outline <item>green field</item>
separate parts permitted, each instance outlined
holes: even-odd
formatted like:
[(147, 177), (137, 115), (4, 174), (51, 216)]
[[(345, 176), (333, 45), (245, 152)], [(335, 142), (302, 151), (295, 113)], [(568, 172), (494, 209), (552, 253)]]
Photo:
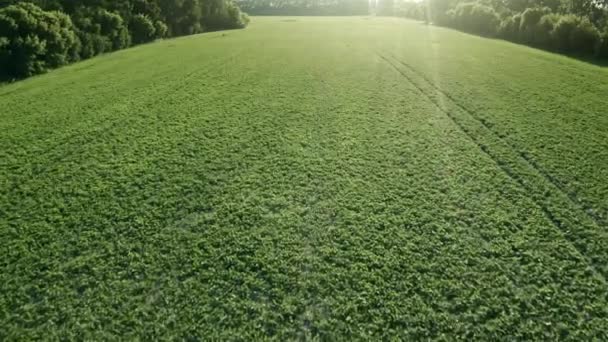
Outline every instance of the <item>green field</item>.
[(0, 88), (0, 340), (59, 339), (202, 339), (257, 340), (261, 338), (339, 340), (363, 339), (572, 340), (608, 339), (608, 77), (608, 69), (502, 41), (486, 39), (406, 20), (368, 17), (316, 18), (255, 17), (246, 30), (217, 32), (164, 41), (109, 54)]

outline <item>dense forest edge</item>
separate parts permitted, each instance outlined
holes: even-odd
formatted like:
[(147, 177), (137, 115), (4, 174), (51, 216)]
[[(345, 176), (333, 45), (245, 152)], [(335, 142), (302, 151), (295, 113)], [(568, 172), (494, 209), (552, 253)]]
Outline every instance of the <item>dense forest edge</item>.
[(277, 16), (334, 16), (369, 15), (372, 8), (371, 3), (367, 0), (327, 0), (323, 1), (315, 0), (289, 0), (285, 1), (267, 0), (235, 0), (238, 6), (244, 11), (252, 15)]
[(398, 16), (423, 21), (428, 24), (453, 28), (465, 32), (488, 37), (498, 38), (554, 52), (566, 54), (593, 60), (608, 59), (608, 0), (479, 0), (475, 1), (451, 0), (424, 0), (420, 1), (404, 0), (329, 0), (325, 1), (311, 0), (235, 0), (239, 7), (248, 13), (255, 15), (362, 15), (375, 14), (381, 16)]
[(243, 13), (235, 3), (230, 0), (34, 0), (28, 1), (0, 0), (0, 80), (7, 81), (25, 78), (74, 62), (90, 58), (103, 53), (114, 51), (164, 38), (188, 35), (217, 30), (243, 28), (250, 22), (247, 14)]
[(483, 36), (497, 38), (554, 52), (588, 58), (603, 59), (608, 58), (608, 0), (481, 0), (472, 2), (453, 0), (428, 0), (421, 2), (402, 1), (396, 2), (386, 0), (378, 9), (378, 14), (404, 17), (419, 20), (441, 26), (453, 28), (466, 32)]

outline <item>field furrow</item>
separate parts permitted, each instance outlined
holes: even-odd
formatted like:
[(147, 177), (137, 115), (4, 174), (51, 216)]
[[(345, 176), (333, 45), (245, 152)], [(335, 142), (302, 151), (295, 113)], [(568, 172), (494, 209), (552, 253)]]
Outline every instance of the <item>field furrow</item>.
[[(589, 260), (590, 266), (605, 281), (608, 269), (604, 268), (608, 265), (608, 252), (604, 249), (608, 242), (608, 234), (597, 221), (567, 195), (549, 178), (509, 145), (477, 117), (468, 110), (456, 102), (430, 81), (419, 74), (405, 63), (394, 58), (390, 59), (381, 55), (379, 56), (383, 59), (410, 82), (415, 85), (422, 95), (426, 97), (457, 124), (460, 129), (485, 153), (495, 162), (498, 167), (519, 184), (540, 207), (546, 216), (563, 235), (581, 254), (585, 258)], [(448, 109), (445, 102), (452, 102), (457, 109)]]
[[(608, 142), (605, 138), (608, 125), (604, 112), (605, 103), (600, 96), (608, 90), (605, 80), (608, 76), (605, 68), (577, 63), (564, 57), (554, 56), (532, 49), (521, 49), (521, 53), (507, 56), (505, 50), (496, 47), (506, 44), (487, 40), (485, 44), (464, 45), (453, 36), (456, 32), (446, 32), (438, 35), (436, 30), (422, 28), (417, 31), (421, 36), (411, 43), (420, 49), (420, 53), (412, 53), (400, 46), (383, 43), (380, 48), (403, 56), (400, 61), (406, 61), (410, 67), (437, 86), (447, 96), (476, 116), (518, 153), (548, 178), (574, 202), (581, 206), (594, 221), (605, 229), (608, 223), (608, 190), (603, 179), (607, 177), (605, 166), (608, 162)], [(470, 37), (472, 42), (481, 38)], [(424, 45), (428, 39), (434, 43)], [(485, 101), (472, 101), (480, 97)]]

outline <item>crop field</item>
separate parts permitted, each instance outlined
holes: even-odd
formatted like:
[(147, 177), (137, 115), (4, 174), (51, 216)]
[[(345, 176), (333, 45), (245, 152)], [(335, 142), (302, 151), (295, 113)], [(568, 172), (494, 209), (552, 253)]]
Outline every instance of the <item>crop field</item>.
[(575, 340), (608, 340), (608, 69), (525, 47), (399, 19), (368, 17), (254, 17), (246, 30), (216, 32), (153, 43), (95, 58), (0, 88), (0, 340), (61, 339), (65, 340), (168, 339), (207, 340), (350, 340), (354, 339)]

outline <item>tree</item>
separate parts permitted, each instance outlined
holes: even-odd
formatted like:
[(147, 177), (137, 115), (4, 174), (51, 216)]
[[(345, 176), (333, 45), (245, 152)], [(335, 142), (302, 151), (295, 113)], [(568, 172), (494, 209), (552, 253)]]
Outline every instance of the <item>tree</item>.
[(141, 14), (137, 14), (131, 19), (131, 23), (129, 27), (131, 34), (133, 44), (140, 44), (144, 43), (149, 42), (155, 39), (155, 35), (156, 31), (155, 27), (151, 20), (146, 16)]
[(561, 51), (571, 53), (585, 53), (589, 54), (594, 53), (601, 42), (601, 37), (600, 33), (587, 18), (577, 16), (575, 15), (569, 14), (561, 17), (556, 23), (552, 33), (553, 38), (557, 47)]
[(538, 25), (542, 17), (546, 15), (552, 13), (550, 9), (546, 7), (527, 8), (522, 14), (520, 26), (520, 37), (521, 41), (525, 43), (534, 45), (538, 45), (539, 39), (537, 36), (539, 31), (538, 29)]
[(78, 43), (71, 20), (67, 15), (57, 12), (48, 12), (31, 3), (19, 3), (0, 9), (0, 73), (3, 77), (16, 78), (25, 77), (45, 72), (50, 69), (63, 65), (78, 59)]
[(496, 35), (500, 21), (498, 16), (493, 8), (477, 3), (462, 3), (457, 5), (455, 9), (448, 11), (450, 23), (455, 27), (468, 32), (491, 36)]
[(133, 0), (132, 7), (132, 14), (141, 14), (147, 16), (150, 20), (154, 21), (162, 19), (162, 12), (158, 2), (154, 0)]
[(89, 58), (102, 53), (114, 51), (128, 47), (131, 43), (129, 31), (123, 19), (118, 13), (112, 12), (102, 8), (95, 8), (81, 7), (72, 15), (76, 29), (77, 34), (81, 42), (81, 56), (84, 58)]
[(441, 25), (449, 25), (449, 17), (447, 12), (455, 6), (455, 1), (451, 0), (427, 0), (428, 4), (428, 13), (430, 21), (436, 24)]
[[(0, 72), (6, 77), (20, 77), (32, 75), (78, 59), (85, 59), (103, 53), (125, 48), (131, 45), (132, 40), (137, 44), (151, 41), (158, 38), (186, 35), (213, 30), (243, 28), (248, 24), (249, 19), (232, 0), (0, 0), (0, 10), (2, 14), (0, 25)], [(334, 2), (349, 2), (362, 0), (330, 0)], [(302, 3), (306, 1), (290, 0)]]
[(200, 4), (198, 0), (159, 0), (159, 4), (164, 18), (169, 30), (169, 35), (174, 36), (186, 35), (198, 33), (202, 31), (201, 20), (202, 14)]
[(166, 24), (162, 21), (161, 20), (157, 20), (154, 24), (156, 38), (162, 38), (166, 37), (168, 32), (168, 28)]

